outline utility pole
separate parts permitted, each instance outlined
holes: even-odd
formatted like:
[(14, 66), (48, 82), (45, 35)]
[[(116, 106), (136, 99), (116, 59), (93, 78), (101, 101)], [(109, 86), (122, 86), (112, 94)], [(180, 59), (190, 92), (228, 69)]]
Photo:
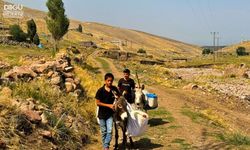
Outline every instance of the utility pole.
[(211, 33), (213, 37), (213, 60), (215, 63), (215, 55), (216, 47), (215, 46), (216, 34), (218, 34), (218, 32), (211, 32)]
[(219, 45), (219, 41), (220, 37), (215, 38), (217, 39), (217, 59), (219, 56), (219, 49), (220, 49)]

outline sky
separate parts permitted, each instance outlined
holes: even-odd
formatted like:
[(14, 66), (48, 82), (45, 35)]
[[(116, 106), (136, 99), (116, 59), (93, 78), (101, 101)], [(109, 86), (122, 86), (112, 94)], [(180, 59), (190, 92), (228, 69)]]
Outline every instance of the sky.
[[(202, 46), (207, 45), (212, 45), (213, 40), (211, 32), (218, 32), (217, 36), (219, 39), (219, 45), (228, 45), (250, 39), (250, 0), (63, 0), (67, 16), (82, 21), (98, 22), (123, 28), (139, 30), (185, 42)], [(47, 11), (46, 4), (46, 0), (6, 0), (6, 1), (23, 5), (32, 8)]]

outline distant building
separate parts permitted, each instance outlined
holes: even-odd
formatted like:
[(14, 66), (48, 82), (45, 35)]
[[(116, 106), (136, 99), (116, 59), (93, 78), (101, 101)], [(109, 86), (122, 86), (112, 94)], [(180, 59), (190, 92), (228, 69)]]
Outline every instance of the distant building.
[(90, 41), (83, 41), (79, 43), (80, 45), (81, 46), (87, 48), (97, 48), (97, 46), (94, 42)]

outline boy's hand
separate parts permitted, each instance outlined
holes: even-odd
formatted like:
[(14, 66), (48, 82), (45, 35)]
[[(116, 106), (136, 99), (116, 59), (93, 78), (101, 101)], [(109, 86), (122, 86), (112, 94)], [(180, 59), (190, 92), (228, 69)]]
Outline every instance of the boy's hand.
[(114, 110), (114, 106), (115, 105), (111, 104), (109, 106), (110, 109)]

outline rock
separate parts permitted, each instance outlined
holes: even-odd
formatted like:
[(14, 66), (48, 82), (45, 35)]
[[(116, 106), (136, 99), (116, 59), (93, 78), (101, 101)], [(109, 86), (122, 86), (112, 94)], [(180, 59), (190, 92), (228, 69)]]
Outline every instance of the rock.
[(65, 85), (66, 92), (68, 93), (73, 91), (73, 84), (69, 82), (66, 82)]
[(74, 75), (71, 73), (64, 73), (66, 72), (63, 73), (66, 78), (73, 78)]
[(37, 77), (37, 75), (33, 70), (26, 66), (17, 67), (17, 66), (15, 67), (9, 71), (4, 74), (4, 77), (10, 79), (11, 81), (15, 81), (19, 79), (22, 79), (27, 81), (28, 80), (31, 78), (32, 79), (36, 77)]
[(31, 110), (28, 110), (24, 112), (24, 114), (30, 122), (34, 123), (38, 123), (41, 122), (42, 119), (40, 115), (38, 115), (40, 114), (36, 112)]
[(42, 121), (40, 121), (44, 124), (47, 124), (48, 122), (48, 120), (45, 114), (46, 113), (42, 113), (41, 117), (42, 119)]
[(249, 70), (245, 72), (244, 72), (242, 76), (243, 78), (250, 79), (250, 70)]
[(49, 69), (50, 69), (48, 64), (33, 64), (31, 67), (32, 70), (37, 73), (44, 73)]
[(71, 66), (64, 68), (65, 73), (66, 72), (70, 72), (74, 70), (75, 69)]
[(70, 78), (66, 78), (65, 81), (67, 82), (74, 83), (74, 79)]
[(55, 85), (59, 85), (62, 81), (61, 77), (59, 76), (55, 77), (53, 77), (50, 82), (51, 84)]
[(41, 135), (45, 138), (52, 138), (52, 132), (50, 131), (44, 130), (40, 132), (40, 136)]
[(25, 111), (29, 110), (29, 105), (25, 103), (21, 103), (19, 108), (21, 112), (25, 112)]
[(75, 78), (74, 81), (75, 84), (78, 85), (82, 82), (81, 81), (79, 78)]
[(7, 147), (6, 143), (0, 139), (0, 149), (6, 149)]
[(182, 88), (185, 90), (195, 90), (199, 88), (199, 86), (195, 84), (190, 83), (190, 84), (187, 85)]
[(47, 75), (48, 79), (49, 78), (55, 73), (53, 71), (49, 71)]

